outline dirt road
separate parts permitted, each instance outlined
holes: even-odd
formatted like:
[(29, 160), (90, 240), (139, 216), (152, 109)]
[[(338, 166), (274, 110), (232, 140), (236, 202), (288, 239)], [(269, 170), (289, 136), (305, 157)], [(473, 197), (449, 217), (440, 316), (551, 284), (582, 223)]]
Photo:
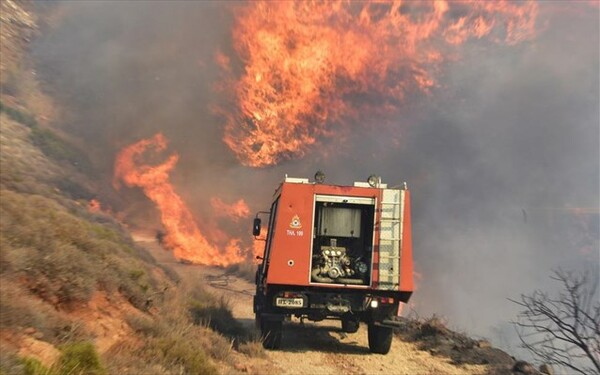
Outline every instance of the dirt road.
[[(432, 374), (486, 374), (488, 369), (485, 365), (453, 365), (448, 357), (433, 356), (427, 351), (418, 350), (414, 343), (404, 342), (394, 336), (391, 352), (386, 355), (371, 354), (368, 348), (366, 327), (362, 324), (358, 332), (351, 334), (342, 333), (339, 321), (327, 321), (316, 323), (306, 321), (302, 324), (297, 318), (284, 323), (282, 346), (280, 350), (267, 351), (267, 359), (279, 374)], [(168, 264), (184, 279), (203, 277), (209, 290), (215, 294), (225, 296), (230, 302), (234, 317), (250, 329), (254, 329), (254, 315), (252, 309), (253, 284), (232, 275), (226, 275), (221, 268), (178, 263), (170, 253), (161, 248), (151, 236), (134, 236), (138, 243), (148, 249), (159, 262)], [(264, 368), (250, 365), (248, 369)]]

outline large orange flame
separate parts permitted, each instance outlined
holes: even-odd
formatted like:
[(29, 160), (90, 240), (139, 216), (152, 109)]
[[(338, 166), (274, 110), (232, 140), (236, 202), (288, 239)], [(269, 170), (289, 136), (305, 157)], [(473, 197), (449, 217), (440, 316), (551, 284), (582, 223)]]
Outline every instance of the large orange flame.
[(243, 218), (246, 218), (250, 216), (250, 210), (248, 206), (245, 201), (241, 199), (236, 202), (232, 204), (228, 204), (224, 202), (218, 197), (212, 197), (211, 200), (211, 204), (214, 210), (216, 216), (222, 216), (227, 217), (236, 222)]
[(225, 249), (221, 251), (204, 236), (198, 228), (193, 216), (180, 197), (175, 191), (169, 180), (169, 173), (174, 167), (179, 159), (177, 154), (170, 155), (166, 161), (158, 165), (147, 165), (143, 163), (143, 157), (152, 151), (158, 153), (165, 150), (167, 146), (167, 139), (160, 133), (148, 139), (142, 140), (126, 147), (117, 155), (115, 166), (115, 177), (114, 184), (117, 189), (121, 179), (128, 187), (138, 187), (142, 188), (146, 196), (155, 203), (161, 214), (161, 219), (166, 231), (163, 241), (168, 247), (173, 249), (175, 256), (179, 259), (184, 259), (195, 263), (224, 266), (240, 262), (245, 259), (240, 253), (240, 239), (232, 239), (225, 245)]
[(353, 117), (367, 108), (385, 111), (397, 108), (407, 94), (413, 92), (427, 92), (436, 85), (435, 75), (451, 48), (473, 38), (489, 37), (493, 41), (512, 45), (533, 37), (538, 7), (533, 1), (518, 2), (502, 1), (453, 2), (438, 0), (429, 2), (422, 1), (373, 3), (343, 1), (323, 2), (288, 1), (252, 2), (238, 10), (233, 36), (237, 54), (243, 65), (243, 71), (236, 77), (230, 57), (219, 52), (216, 59), (230, 79), (230, 88), (238, 103), (236, 110), (222, 109), (226, 117), (224, 141), (243, 164), (256, 167), (273, 165), (281, 160), (302, 156), (321, 138), (340, 134), (345, 130), (332, 127), (345, 117)]

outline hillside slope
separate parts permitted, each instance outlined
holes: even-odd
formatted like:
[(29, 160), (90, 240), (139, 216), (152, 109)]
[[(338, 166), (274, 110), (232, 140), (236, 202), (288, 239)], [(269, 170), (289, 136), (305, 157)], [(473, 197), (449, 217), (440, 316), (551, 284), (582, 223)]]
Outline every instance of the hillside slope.
[(39, 33), (38, 24), (53, 13), (52, 5), (41, 9), (39, 4), (7, 0), (1, 3), (1, 44), (2, 48), (0, 117), (0, 374), (90, 374), (115, 373), (130, 374), (213, 373), (234, 371), (237, 355), (228, 339), (204, 325), (195, 324), (190, 312), (193, 305), (200, 312), (227, 313), (227, 307), (200, 286), (183, 282), (167, 267), (158, 264), (148, 252), (134, 242), (124, 227), (94, 201), (96, 185), (93, 166), (82, 149), (66, 135), (55, 130), (62, 119), (52, 100), (40, 87), (27, 53), (28, 43)]

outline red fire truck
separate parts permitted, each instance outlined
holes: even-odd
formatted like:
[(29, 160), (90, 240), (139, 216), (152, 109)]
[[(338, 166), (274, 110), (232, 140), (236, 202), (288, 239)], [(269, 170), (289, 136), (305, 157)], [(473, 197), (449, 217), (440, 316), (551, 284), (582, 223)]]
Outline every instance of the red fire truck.
[[(405, 183), (399, 187), (387, 187), (378, 176), (370, 176), (367, 182), (355, 182), (352, 187), (324, 184), (324, 174), (317, 172), (314, 183), (302, 178), (286, 178), (275, 191), (270, 211), (262, 213), (269, 216), (264, 255), (256, 273), (256, 293), (254, 297), (254, 311), (265, 349), (278, 349), (282, 340), (282, 321), (293, 316), (314, 321), (326, 319), (339, 319), (343, 331), (354, 334), (362, 321), (368, 325), (368, 339), (370, 352), (385, 354), (389, 352), (392, 340), (392, 318), (398, 314), (400, 302), (407, 303), (413, 291), (413, 269), (410, 212), (410, 195)], [(253, 235), (259, 236), (261, 229), (260, 212), (254, 220)]]

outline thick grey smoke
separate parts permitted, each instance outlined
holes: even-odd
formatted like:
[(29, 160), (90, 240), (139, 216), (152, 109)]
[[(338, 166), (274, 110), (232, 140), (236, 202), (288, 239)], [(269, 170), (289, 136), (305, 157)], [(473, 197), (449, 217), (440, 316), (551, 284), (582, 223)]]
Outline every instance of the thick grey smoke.
[(414, 251), (420, 278), (414, 300), (421, 316), (435, 313), (447, 316), (451, 325), (487, 337), (494, 335), (512, 344), (511, 331), (505, 328), (517, 310), (507, 299), (537, 288), (547, 288), (552, 268), (580, 269), (587, 263), (598, 273), (599, 206), (600, 202), (599, 25), (598, 9), (582, 4), (570, 11), (557, 11), (553, 3), (540, 3), (539, 36), (533, 41), (510, 47), (481, 41), (466, 43), (461, 60), (446, 65), (438, 78), (440, 85), (430, 96), (420, 95), (409, 99), (404, 109), (384, 121), (394, 123), (392, 128), (363, 123), (344, 146), (329, 141), (303, 159), (264, 169), (242, 168), (221, 141), (222, 123), (211, 108), (217, 101), (214, 86), (221, 79), (214, 58), (216, 50), (230, 50), (233, 19), (228, 5), (209, 2), (86, 2), (59, 3), (64, 10), (63, 19), (53, 28), (49, 28), (34, 47), (39, 73), (64, 106), (72, 111), (62, 128), (83, 139), (97, 168), (106, 199), (124, 207), (134, 201), (143, 201), (140, 192), (124, 190), (116, 194), (110, 186), (114, 156), (121, 147), (161, 131), (171, 140), (171, 149), (182, 156), (172, 178), (178, 190), (203, 223), (212, 221), (205, 208), (213, 195), (230, 202), (244, 197), (254, 210), (267, 208), (274, 188), (284, 174), (309, 177), (318, 169), (324, 169), (328, 181), (343, 184), (363, 179), (375, 172), (392, 185), (407, 181), (413, 194)]

